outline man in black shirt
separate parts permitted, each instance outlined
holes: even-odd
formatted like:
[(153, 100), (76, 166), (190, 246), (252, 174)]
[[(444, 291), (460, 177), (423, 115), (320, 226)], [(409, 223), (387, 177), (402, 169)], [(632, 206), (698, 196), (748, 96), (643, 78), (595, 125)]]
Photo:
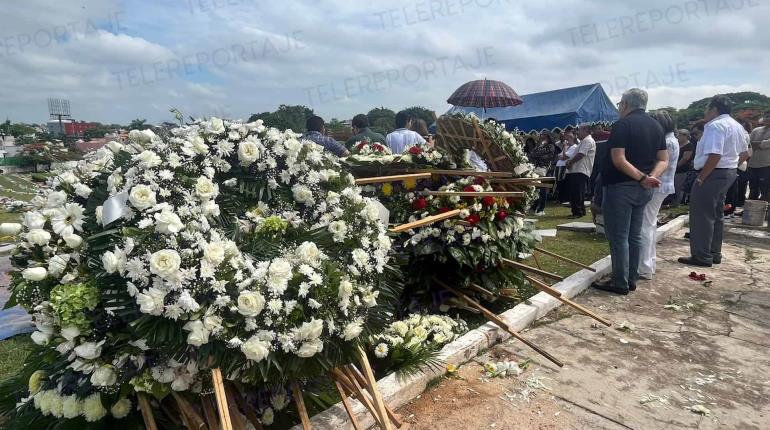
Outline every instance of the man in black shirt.
[(620, 294), (625, 294), (636, 289), (641, 241), (641, 231), (644, 208), (652, 197), (652, 189), (660, 186), (661, 182), (657, 177), (666, 169), (668, 158), (664, 133), (660, 124), (645, 113), (648, 97), (644, 90), (633, 88), (624, 93), (618, 106), (621, 119), (614, 124), (607, 145), (608, 152), (601, 173), (603, 189), (602, 211), (605, 222), (605, 233), (610, 244), (613, 274), (611, 281), (593, 283), (595, 288)]

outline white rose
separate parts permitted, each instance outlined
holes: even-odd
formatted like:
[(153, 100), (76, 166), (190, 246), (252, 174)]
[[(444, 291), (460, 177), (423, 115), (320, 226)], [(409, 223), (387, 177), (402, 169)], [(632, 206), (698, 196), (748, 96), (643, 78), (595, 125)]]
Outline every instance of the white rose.
[(102, 345), (105, 341), (102, 341), (98, 343), (92, 342), (86, 342), (78, 346), (74, 349), (75, 354), (80, 357), (87, 360), (92, 360), (97, 358), (101, 355), (102, 349)]
[(134, 207), (140, 210), (143, 210), (151, 207), (156, 204), (156, 196), (154, 191), (147, 185), (140, 184), (133, 187), (129, 194), (129, 200)]
[(156, 135), (151, 130), (147, 129), (148, 130), (131, 130), (128, 136), (130, 140), (136, 143), (142, 144), (151, 142)]
[(119, 153), (122, 150), (123, 146), (122, 144), (116, 141), (110, 141), (104, 146), (107, 148), (115, 154)]
[(14, 236), (18, 234), (22, 229), (22, 225), (18, 223), (0, 223), (0, 236)]
[(135, 159), (139, 161), (141, 165), (145, 168), (151, 168), (159, 166), (162, 162), (161, 158), (154, 152), (149, 150), (144, 150), (139, 154), (135, 156)]
[(225, 248), (221, 242), (214, 242), (204, 245), (204, 257), (207, 261), (216, 266), (220, 264), (224, 261), (225, 255)]
[(77, 249), (82, 243), (82, 237), (78, 235), (73, 233), (74, 234), (67, 234), (63, 236), (62, 237), (67, 245), (68, 246), (73, 249)]
[(295, 201), (299, 203), (311, 203), (313, 200), (313, 194), (311, 189), (304, 185), (299, 184), (295, 184), (292, 188), (293, 196)]
[(35, 211), (25, 213), (23, 223), (29, 230), (42, 229), (46, 222), (46, 218), (39, 212)]
[(262, 360), (268, 356), (269, 352), (269, 345), (264, 341), (260, 340), (257, 336), (253, 336), (248, 340), (241, 345), (241, 351), (243, 352), (247, 359), (258, 362)]
[(86, 185), (81, 183), (79, 183), (74, 185), (74, 189), (76, 194), (80, 197), (84, 198), (88, 198), (92, 192), (92, 189)]
[(59, 181), (65, 183), (69, 184), (73, 184), (79, 181), (79, 179), (70, 171), (66, 171), (58, 175), (58, 177)]
[(110, 410), (111, 413), (114, 418), (119, 419), (125, 418), (130, 412), (132, 407), (132, 403), (128, 398), (123, 398), (113, 405)]
[(264, 309), (265, 301), (264, 297), (258, 292), (254, 291), (245, 291), (241, 292), (237, 300), (238, 306), (238, 312), (242, 315), (248, 317), (253, 317), (259, 315), (262, 311)]
[(292, 267), (291, 263), (287, 260), (283, 258), (277, 258), (271, 261), (268, 271), (271, 281), (283, 281), (288, 280), (292, 278)]
[(27, 280), (32, 281), (40, 281), (46, 278), (48, 274), (46, 268), (40, 267), (34, 267), (32, 268), (28, 268), (22, 271), (22, 277)]
[(213, 200), (209, 200), (204, 202), (200, 205), (202, 213), (206, 216), (214, 217), (218, 217), (220, 214), (220, 208)]
[(216, 117), (212, 117), (208, 122), (207, 131), (214, 134), (219, 134), (224, 133), (225, 129), (224, 123), (222, 119)]
[(67, 253), (63, 255), (56, 255), (52, 257), (49, 261), (48, 269), (48, 273), (52, 276), (57, 277), (63, 273), (67, 266), (70, 257)]
[(173, 250), (166, 249), (153, 253), (150, 258), (150, 271), (154, 274), (166, 278), (176, 275), (181, 265), (181, 259), (178, 253)]
[(320, 337), (323, 331), (323, 321), (318, 319), (313, 318), (311, 321), (303, 323), (298, 330), (299, 339), (304, 340), (311, 340), (316, 339)]
[(67, 340), (69, 341), (73, 340), (78, 336), (81, 334), (79, 329), (75, 326), (69, 326), (62, 329), (60, 334)]
[(301, 259), (306, 262), (313, 264), (317, 263), (322, 256), (321, 252), (313, 242), (306, 241), (301, 244), (296, 250), (296, 255)]
[(107, 410), (103, 407), (99, 393), (95, 393), (86, 398), (83, 402), (83, 415), (87, 422), (95, 422), (100, 420), (107, 414)]
[(198, 154), (207, 154), (209, 149), (204, 140), (201, 136), (195, 135), (190, 141), (191, 146), (194, 152)]
[(188, 344), (195, 346), (201, 346), (209, 342), (209, 331), (205, 327), (203, 323), (199, 320), (194, 320), (186, 323), (183, 327), (183, 329), (189, 331), (187, 339)]
[(351, 296), (353, 292), (353, 284), (348, 280), (342, 280), (340, 283), (338, 291), (338, 296), (343, 299)]
[(343, 338), (348, 341), (353, 339), (359, 336), (363, 330), (363, 325), (361, 321), (357, 320), (346, 325), (343, 331)]
[(56, 191), (54, 192), (50, 192), (47, 196), (47, 201), (46, 206), (49, 208), (57, 208), (65, 203), (67, 199), (67, 194), (63, 191)]
[(195, 190), (198, 197), (202, 200), (208, 200), (216, 197), (218, 190), (216, 185), (208, 178), (204, 176), (202, 176), (197, 179), (195, 186)]
[(115, 252), (107, 251), (103, 254), (101, 259), (104, 267), (105, 271), (110, 274), (117, 273), (121, 274), (124, 272), (126, 264), (126, 257), (125, 253), (121, 250), (116, 249)]
[(140, 311), (143, 313), (153, 315), (161, 315), (164, 309), (164, 302), (166, 294), (165, 292), (154, 287), (151, 287), (144, 292), (136, 295), (136, 299), (137, 303), (140, 307)]
[(36, 331), (32, 333), (31, 338), (35, 344), (42, 346), (43, 346), (47, 345), (51, 338), (51, 335), (40, 331)]
[(248, 166), (257, 160), (260, 156), (260, 152), (259, 147), (255, 142), (246, 140), (239, 143), (237, 154), (239, 159), (242, 166)]
[(315, 340), (304, 342), (295, 354), (300, 357), (305, 358), (309, 358), (322, 351), (323, 347), (323, 343), (319, 339), (315, 339)]
[(28, 242), (33, 245), (37, 245), (42, 246), (47, 245), (51, 238), (51, 234), (47, 231), (40, 229), (35, 229), (29, 231), (26, 236)]
[(110, 386), (114, 385), (117, 381), (117, 375), (111, 367), (103, 366), (96, 369), (91, 375), (90, 382), (95, 386), (103, 387)]
[(154, 214), (156, 230), (160, 233), (165, 234), (175, 234), (180, 232), (185, 227), (178, 215), (167, 208), (158, 213)]

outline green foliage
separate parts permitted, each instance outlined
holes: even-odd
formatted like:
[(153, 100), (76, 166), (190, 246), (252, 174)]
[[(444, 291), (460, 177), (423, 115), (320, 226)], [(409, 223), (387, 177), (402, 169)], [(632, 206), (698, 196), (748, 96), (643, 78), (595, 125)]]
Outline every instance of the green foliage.
[(47, 175), (40, 173), (34, 173), (31, 175), (31, 179), (33, 182), (44, 183), (47, 181)]
[(12, 124), (10, 120), (6, 120), (4, 123), (0, 124), (0, 134), (10, 135), (16, 138), (19, 138), (25, 135), (36, 135), (36, 130), (30, 126), (22, 123), (13, 123)]
[[(756, 92), (739, 92), (733, 93), (722, 94), (728, 97), (734, 102), (733, 113), (747, 110), (761, 112), (770, 109), (770, 97), (764, 95)], [(684, 109), (677, 110), (673, 108), (665, 108), (672, 116), (676, 123), (678, 128), (687, 128), (694, 122), (699, 121), (703, 119), (705, 109), (712, 97), (708, 97), (692, 102), (688, 107)]]
[(128, 127), (128, 130), (143, 130), (149, 127), (146, 123), (146, 119), (142, 119), (138, 118), (133, 120), (132, 120)]
[(115, 128), (108, 125), (103, 124), (99, 123), (93, 123), (97, 126), (91, 129), (85, 130), (83, 136), (86, 140), (90, 139), (99, 138), (103, 138), (105, 134), (113, 132)]
[(283, 130), (291, 129), (296, 132), (306, 132), (306, 120), (315, 114), (313, 110), (303, 105), (282, 105), (275, 111), (273, 112), (264, 112), (250, 115), (249, 122), (255, 121), (259, 119), (263, 120), (265, 126), (270, 127), (274, 127)]
[(376, 132), (380, 133), (384, 135), (392, 132), (395, 128), (395, 112), (384, 107), (371, 109), (367, 114), (371, 129)]
[(326, 126), (327, 129), (332, 132), (337, 132), (344, 131), (349, 129), (349, 127), (341, 121), (336, 118), (332, 118), (328, 124)]
[(84, 284), (61, 284), (53, 288), (50, 298), (52, 308), (56, 313), (62, 327), (72, 326), (77, 327), (82, 333), (90, 328), (90, 323), (84, 312), (86, 310), (92, 310), (98, 304), (99, 298), (99, 292), (92, 282)]
[(405, 112), (409, 113), (412, 118), (421, 119), (425, 121), (428, 126), (434, 122), (436, 118), (436, 112), (420, 106), (414, 106), (404, 109)]

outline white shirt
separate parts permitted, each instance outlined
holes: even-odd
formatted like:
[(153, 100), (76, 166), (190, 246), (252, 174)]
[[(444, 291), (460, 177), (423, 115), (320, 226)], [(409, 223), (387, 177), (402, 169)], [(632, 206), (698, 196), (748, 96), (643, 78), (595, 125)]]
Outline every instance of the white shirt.
[(574, 156), (577, 149), (577, 144), (569, 146), (564, 153), (564, 154), (567, 158), (564, 160), (560, 159), (557, 160), (556, 165), (558, 167), (563, 167), (566, 165), (566, 159), (569, 159), (573, 157)]
[(589, 135), (579, 142), (576, 146), (574, 155), (570, 157), (570, 159), (574, 158), (577, 154), (583, 154), (583, 157), (579, 160), (573, 163), (571, 167), (567, 169), (567, 173), (581, 173), (589, 177), (591, 176), (596, 150), (596, 145), (595, 141), (591, 135)]
[(655, 190), (655, 192), (667, 195), (675, 193), (674, 179), (679, 156), (679, 142), (672, 131), (665, 136), (667, 150), (669, 159), (667, 167), (660, 176), (661, 186)]
[(388, 146), (394, 154), (402, 154), (406, 148), (413, 145), (427, 142), (418, 133), (404, 128), (399, 128), (390, 133), (386, 137), (386, 146)]
[(745, 136), (746, 132), (743, 127), (728, 114), (722, 114), (705, 125), (703, 135), (697, 145), (694, 160), (694, 170), (702, 170), (710, 154), (718, 154), (722, 156), (716, 168), (737, 169), (739, 158), (741, 153), (748, 150), (747, 140)]

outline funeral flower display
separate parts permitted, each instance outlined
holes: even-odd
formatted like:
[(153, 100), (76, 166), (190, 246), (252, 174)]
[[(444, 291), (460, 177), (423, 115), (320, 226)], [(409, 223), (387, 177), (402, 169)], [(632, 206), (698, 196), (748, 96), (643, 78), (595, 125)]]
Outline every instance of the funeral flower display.
[[(22, 373), (2, 386), (2, 414), (22, 428), (53, 428), (64, 419), (83, 424), (128, 418), (137, 422), (136, 393), (149, 393), (159, 400), (171, 391), (197, 393), (207, 390), (206, 368), (220, 367), (225, 377), (246, 384), (271, 385), (318, 374), (332, 366), (349, 361), (355, 346), (378, 316), (382, 301), (398, 293), (388, 277), (391, 242), (380, 219), (378, 202), (362, 196), (350, 175), (343, 173), (337, 158), (293, 132), (266, 128), (261, 122), (239, 123), (214, 118), (182, 126), (161, 137), (149, 130), (131, 132), (127, 143), (112, 142), (50, 181), (50, 190), (32, 200), (33, 209), (25, 214), (23, 224), (3, 227), (18, 235), (17, 249), (12, 257), (12, 304), (22, 304), (33, 316), (37, 329), (31, 337), (38, 346)], [(20, 398), (10, 388), (25, 385)]]

